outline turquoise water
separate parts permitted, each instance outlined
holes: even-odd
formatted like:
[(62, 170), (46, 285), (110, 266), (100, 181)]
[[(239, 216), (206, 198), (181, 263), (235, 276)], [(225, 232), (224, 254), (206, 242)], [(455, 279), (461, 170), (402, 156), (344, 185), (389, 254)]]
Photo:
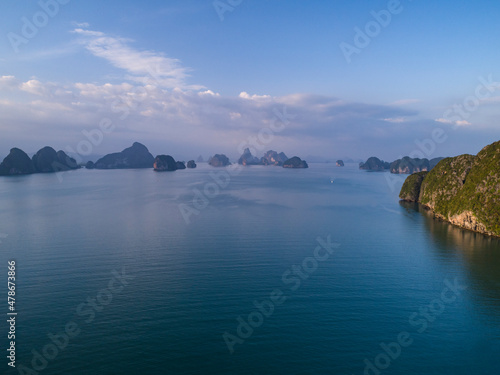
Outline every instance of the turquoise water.
[[(7, 281), (7, 260), (17, 260), (16, 370), (8, 367), (6, 357), (0, 365), (3, 374), (16, 374), (22, 365), (32, 369), (32, 357), (46, 349), (49, 359), (35, 361), (43, 374), (374, 374), (497, 374), (500, 349), (500, 241), (456, 228), (433, 219), (424, 209), (398, 202), (398, 193), (404, 177), (387, 180), (388, 174), (360, 171), (355, 164), (340, 169), (331, 164), (311, 164), (308, 170), (292, 170), (270, 167), (247, 167), (216, 192), (211, 174), (223, 171), (201, 164), (198, 169), (159, 174), (149, 170), (81, 171), (0, 179), (0, 232), (9, 236), (0, 239), (0, 272)], [(74, 336), (56, 336), (60, 347), (52, 346), (48, 334), (61, 334), (67, 327)], [(326, 241), (329, 235), (331, 246), (316, 252), (318, 237)], [(2, 351), (7, 343), (7, 322), (2, 323)], [(192, 213), (187, 224), (179, 207)], [(250, 315), (253, 326), (239, 327), (241, 320), (247, 323)], [(86, 301), (98, 297), (93, 307)], [(107, 288), (114, 277), (114, 291)], [(449, 291), (449, 284), (455, 285), (456, 293)], [(262, 313), (253, 302), (264, 305)], [(234, 345), (224, 342), (230, 336)], [(126, 278), (115, 278), (124, 271)]]

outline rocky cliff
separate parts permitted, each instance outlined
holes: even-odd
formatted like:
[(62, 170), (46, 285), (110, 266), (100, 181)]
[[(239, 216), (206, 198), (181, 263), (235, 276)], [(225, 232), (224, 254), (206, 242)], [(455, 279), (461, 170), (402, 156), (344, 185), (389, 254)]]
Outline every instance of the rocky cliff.
[(424, 170), (424, 172), (415, 173), (408, 177), (405, 181), (402, 187), (399, 197), (403, 200), (413, 202), (418, 202), (420, 193), (421, 186), (424, 179), (428, 172)]
[(246, 148), (241, 156), (238, 161), (238, 164), (246, 166), (249, 165), (256, 165), (260, 164), (260, 160), (256, 157), (253, 156), (250, 151), (249, 148)]
[(291, 158), (284, 162), (283, 167), (286, 168), (308, 168), (308, 165), (306, 161), (305, 160), (301, 160), (299, 157), (295, 156)]
[(141, 168), (153, 168), (154, 158), (148, 151), (147, 147), (135, 141), (131, 147), (125, 149), (121, 152), (109, 154), (98, 160), (95, 164), (95, 169), (118, 169)]
[(39, 150), (32, 158), (33, 162), (36, 172), (41, 173), (49, 173), (53, 172), (66, 171), (74, 169), (78, 169), (79, 167), (74, 159), (69, 157), (64, 151), (60, 151), (56, 152), (52, 147), (46, 146)]
[(390, 173), (403, 174), (410, 174), (418, 172), (427, 171), (431, 170), (430, 164), (428, 159), (411, 158), (406, 156), (391, 163), (390, 168)]
[(154, 160), (153, 167), (154, 171), (160, 172), (169, 171), (174, 171), (178, 169), (177, 167), (177, 163), (172, 156), (168, 155), (158, 155)]
[(283, 152), (277, 153), (276, 151), (270, 150), (268, 150), (261, 159), (260, 162), (263, 165), (269, 165), (282, 166), (288, 159), (288, 157)]
[(390, 164), (387, 162), (385, 162), (376, 157), (371, 157), (364, 163), (360, 163), (359, 169), (374, 171), (383, 171), (390, 168)]
[(226, 155), (222, 154), (217, 154), (210, 158), (209, 163), (211, 166), (216, 167), (224, 167), (232, 164), (230, 162)]
[(11, 149), (9, 154), (0, 165), (0, 175), (19, 175), (37, 173), (48, 173), (72, 170), (80, 168), (75, 159), (71, 158), (63, 151), (56, 152), (52, 147), (46, 146), (38, 151), (31, 160), (25, 152), (17, 148)]
[(184, 162), (182, 161), (176, 161), (176, 168), (177, 170), (181, 170), (186, 169), (186, 166)]
[(9, 154), (3, 161), (0, 165), (0, 176), (19, 175), (30, 174), (35, 173), (35, 168), (33, 162), (25, 152), (18, 148), (12, 148)]
[(406, 156), (391, 163), (390, 168), (390, 173), (401, 174), (411, 174), (424, 171), (429, 171), (433, 169), (443, 158), (442, 157), (436, 158), (429, 160), (425, 158), (413, 158)]
[[(422, 181), (418, 175), (409, 176), (405, 182), (400, 194), (400, 199), (417, 201), (431, 209), (436, 217), (446, 220), (460, 227), (491, 235), (500, 236), (500, 141), (487, 146), (480, 151), (477, 156), (469, 155), (461, 155), (456, 157), (443, 159), (430, 172), (423, 176)], [(414, 199), (418, 192), (418, 200)]]

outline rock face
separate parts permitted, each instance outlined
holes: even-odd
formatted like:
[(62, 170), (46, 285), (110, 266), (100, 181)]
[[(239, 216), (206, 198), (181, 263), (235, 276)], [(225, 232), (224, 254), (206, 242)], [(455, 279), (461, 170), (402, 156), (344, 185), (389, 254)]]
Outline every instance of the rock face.
[(154, 160), (153, 165), (154, 171), (160, 172), (169, 171), (173, 171), (177, 170), (177, 164), (171, 155), (158, 155)]
[[(440, 161), (422, 180), (418, 197), (418, 202), (432, 210), (435, 216), (461, 227), (490, 235), (500, 236), (500, 141), (483, 148), (477, 156), (467, 155), (462, 155), (452, 158), (446, 158)], [(407, 178), (400, 195), (401, 199), (414, 198), (408, 191), (417, 190), (418, 180), (412, 175)]]
[(176, 164), (176, 169), (181, 170), (186, 169), (186, 167), (184, 163), (185, 162), (179, 161), (177, 161)]
[(440, 161), (444, 159), (443, 157), (436, 157), (438, 158), (434, 158), (429, 161), (430, 169), (430, 170), (434, 168)]
[(251, 165), (256, 165), (260, 164), (260, 160), (256, 157), (253, 156), (250, 151), (249, 148), (245, 148), (245, 149), (238, 161), (238, 164), (246, 166)]
[(285, 161), (283, 165), (284, 168), (308, 168), (308, 166), (307, 162), (300, 159), (299, 157), (295, 156)]
[(406, 156), (391, 163), (390, 168), (390, 173), (401, 174), (412, 174), (418, 172), (427, 171), (431, 170), (430, 164), (428, 159), (411, 158)]
[(187, 162), (187, 168), (192, 169), (197, 167), (197, 166), (194, 160), (191, 160)]
[(251, 165), (263, 165), (268, 166), (266, 165), (282, 166), (289, 159), (283, 152), (279, 153), (275, 151), (271, 150), (267, 151), (262, 158), (258, 158), (253, 156), (247, 147), (241, 157), (238, 159), (238, 164), (246, 166)]
[(375, 157), (371, 157), (364, 163), (360, 163), (359, 169), (365, 170), (376, 171), (383, 171), (390, 168), (390, 164), (379, 159), (379, 158)]
[(36, 173), (49, 173), (62, 171), (66, 171), (74, 169), (78, 169), (79, 167), (74, 159), (68, 156), (62, 151), (57, 152), (51, 147), (46, 146), (38, 151), (32, 158)]
[(70, 169), (79, 169), (80, 167), (77, 163), (75, 159), (68, 156), (64, 151), (61, 150), (57, 152), (57, 154), (58, 162), (63, 165), (67, 166)]
[(145, 145), (136, 142), (130, 147), (125, 149), (121, 152), (109, 154), (98, 160), (95, 164), (95, 169), (118, 169), (141, 168), (152, 168), (155, 159), (149, 152)]
[(399, 197), (403, 200), (413, 202), (418, 202), (422, 183), (424, 179), (428, 172), (424, 171), (422, 172), (414, 173), (406, 179), (402, 187)]
[(47, 146), (38, 151), (31, 160), (25, 152), (17, 148), (11, 149), (10, 153), (0, 165), (0, 175), (16, 175), (36, 173), (48, 173), (71, 170), (81, 168), (74, 159), (69, 157), (64, 151), (60, 151), (56, 152), (53, 148)]
[(341, 160), (337, 160), (336, 162), (336, 166), (339, 167), (344, 167), (344, 162)]
[(231, 164), (228, 158), (223, 154), (217, 154), (210, 158), (209, 163), (211, 166), (216, 167), (224, 167), (230, 165), (232, 165)]
[(260, 160), (260, 164), (264, 165), (268, 165), (283, 166), (283, 165), (288, 159), (288, 158), (283, 152), (277, 153), (276, 151), (270, 150), (268, 150)]
[(432, 170), (440, 161), (445, 158), (440, 157), (429, 160), (425, 158), (421, 159), (417, 158), (411, 158), (407, 156), (393, 162), (390, 166), (390, 172), (397, 174), (411, 174), (413, 173)]
[(57, 152), (52, 148), (47, 146), (41, 149), (33, 156), (32, 160), (35, 167), (36, 172), (40, 173), (44, 173), (55, 172), (51, 164), (58, 161)]
[(8, 156), (4, 158), (3, 162), (0, 165), (0, 176), (18, 175), (22, 175), (35, 173), (35, 168), (33, 162), (25, 152), (17, 148), (12, 148)]

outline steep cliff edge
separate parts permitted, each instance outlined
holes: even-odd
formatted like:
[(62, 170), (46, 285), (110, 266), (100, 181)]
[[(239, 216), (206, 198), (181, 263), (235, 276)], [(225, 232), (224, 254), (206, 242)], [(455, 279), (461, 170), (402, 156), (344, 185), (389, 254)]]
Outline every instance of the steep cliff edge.
[(461, 155), (456, 157), (443, 159), (429, 172), (425, 174), (417, 173), (407, 178), (400, 193), (400, 199), (410, 201), (416, 201), (431, 209), (436, 216), (460, 227), (490, 235), (500, 236), (500, 140), (482, 149), (477, 156), (469, 155)]

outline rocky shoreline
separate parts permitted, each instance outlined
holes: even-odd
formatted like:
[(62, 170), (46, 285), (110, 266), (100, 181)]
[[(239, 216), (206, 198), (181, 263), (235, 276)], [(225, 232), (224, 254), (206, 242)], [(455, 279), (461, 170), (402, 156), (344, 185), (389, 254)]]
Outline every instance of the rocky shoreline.
[(399, 197), (405, 201), (417, 202), (432, 211), (435, 217), (439, 218), (459, 227), (492, 236), (500, 237), (500, 141), (499, 141), (485, 147), (475, 156), (467, 154), (441, 160), (430, 172), (426, 171), (410, 175), (403, 184)]

